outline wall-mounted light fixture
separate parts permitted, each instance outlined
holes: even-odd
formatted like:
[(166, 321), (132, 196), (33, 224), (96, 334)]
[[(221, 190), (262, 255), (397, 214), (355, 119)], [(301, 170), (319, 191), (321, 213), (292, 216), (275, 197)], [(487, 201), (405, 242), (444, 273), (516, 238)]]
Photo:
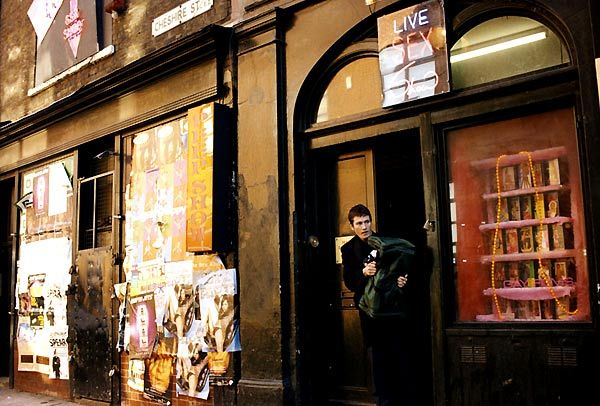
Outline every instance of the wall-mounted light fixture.
[(115, 152), (107, 149), (97, 154), (92, 158), (97, 159), (102, 159), (109, 156), (114, 156), (119, 154)]
[(540, 32), (518, 37), (508, 40), (462, 52), (451, 55), (450, 62), (453, 63), (462, 61), (486, 55), (524, 45), (545, 39), (547, 35), (545, 31)]

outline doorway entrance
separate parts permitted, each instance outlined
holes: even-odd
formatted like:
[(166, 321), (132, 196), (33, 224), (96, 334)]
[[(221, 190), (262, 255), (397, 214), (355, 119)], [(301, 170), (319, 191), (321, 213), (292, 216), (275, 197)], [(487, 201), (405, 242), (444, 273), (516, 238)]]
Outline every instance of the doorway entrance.
[[(373, 227), (380, 235), (404, 238), (415, 244), (422, 264), (426, 247), (424, 194), (419, 133), (415, 130), (367, 139), (310, 151), (307, 185), (311, 191), (307, 196), (307, 235), (312, 235), (306, 266), (302, 269), (304, 306), (306, 326), (305, 342), (309, 351), (308, 370), (313, 404), (350, 405), (371, 405), (376, 403), (372, 393), (370, 362), (362, 337), (358, 312), (353, 301), (353, 294), (343, 283), (340, 246), (353, 236), (347, 217), (348, 209), (358, 203), (367, 204), (373, 215)], [(417, 321), (415, 330), (406, 333), (412, 335), (418, 345), (414, 350), (418, 360), (418, 368), (413, 372), (421, 394), (432, 394), (431, 372), (431, 360), (428, 276), (425, 265), (420, 265), (410, 282), (415, 284), (414, 313)], [(420, 404), (429, 404), (431, 399), (420, 399)]]
[(7, 355), (12, 353), (11, 341), (12, 321), (11, 297), (12, 271), (12, 267), (13, 239), (11, 235), (12, 215), (13, 211), (11, 202), (14, 189), (14, 179), (9, 179), (0, 181), (0, 196), (4, 196), (0, 201), (0, 216), (3, 220), (0, 223), (0, 327), (0, 353), (5, 354), (0, 362), (0, 377), (4, 378), (9, 376), (11, 367), (10, 362), (13, 358)]
[(70, 303), (70, 333), (73, 357), (72, 366), (72, 387), (73, 397), (105, 402), (116, 402), (119, 397), (117, 380), (113, 378), (117, 363), (115, 358), (113, 304), (113, 286), (115, 279), (114, 233), (113, 222), (115, 191), (114, 182), (115, 164), (114, 139), (109, 137), (92, 143), (81, 149), (79, 153), (78, 208), (78, 227), (77, 252), (75, 262), (76, 273), (72, 299)]

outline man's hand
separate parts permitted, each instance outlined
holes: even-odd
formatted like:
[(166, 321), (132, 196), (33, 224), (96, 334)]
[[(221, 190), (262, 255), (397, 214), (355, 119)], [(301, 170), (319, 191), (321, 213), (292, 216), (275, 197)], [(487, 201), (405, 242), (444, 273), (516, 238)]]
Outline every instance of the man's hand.
[(405, 286), (408, 280), (406, 275), (403, 276), (399, 276), (397, 280), (397, 286), (401, 288)]
[(374, 276), (377, 270), (376, 267), (376, 263), (377, 262), (373, 261), (365, 265), (365, 266), (362, 271), (364, 276), (369, 277), (370, 277)]

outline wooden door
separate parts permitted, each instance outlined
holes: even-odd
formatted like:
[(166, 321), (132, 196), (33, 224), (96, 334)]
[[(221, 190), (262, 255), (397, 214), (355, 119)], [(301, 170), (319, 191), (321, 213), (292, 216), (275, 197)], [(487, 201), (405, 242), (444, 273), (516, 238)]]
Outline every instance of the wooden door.
[(78, 252), (76, 257), (72, 300), (69, 304), (69, 320), (72, 360), (72, 384), (73, 396), (100, 401), (109, 402), (118, 395), (113, 390), (113, 378), (117, 362), (113, 360), (113, 347), (112, 297), (114, 278), (114, 259), (112, 246), (113, 224), (113, 171), (80, 180), (78, 190), (79, 203), (78, 208)]

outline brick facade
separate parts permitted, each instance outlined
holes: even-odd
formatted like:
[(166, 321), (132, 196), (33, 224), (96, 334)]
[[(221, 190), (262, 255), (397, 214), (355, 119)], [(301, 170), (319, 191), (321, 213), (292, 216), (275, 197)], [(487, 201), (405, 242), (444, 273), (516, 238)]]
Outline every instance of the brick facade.
[(0, 96), (0, 121), (15, 121), (73, 93), (83, 86), (94, 82), (118, 70), (171, 43), (202, 29), (210, 24), (223, 23), (229, 20), (231, 6), (229, 2), (216, 0), (209, 11), (157, 37), (152, 37), (152, 20), (182, 3), (178, 1), (156, 2), (129, 0), (126, 11), (114, 18), (109, 13), (103, 13), (103, 18), (112, 20), (114, 54), (82, 69), (35, 95), (29, 97), (26, 92), (35, 87), (36, 41), (35, 32), (27, 14), (28, 9), (31, 2), (9, 1), (2, 2), (0, 10), (0, 37), (5, 45), (0, 48), (0, 57), (3, 62), (2, 66)]
[(70, 384), (68, 380), (64, 380), (50, 379), (48, 375), (35, 372), (18, 371), (18, 351), (15, 345), (14, 350), (14, 387), (22, 391), (42, 394), (63, 399), (70, 399)]
[[(158, 403), (145, 399), (142, 392), (135, 390), (128, 386), (127, 382), (128, 370), (128, 364), (129, 358), (125, 352), (121, 356), (121, 404), (123, 406), (139, 406), (154, 405)], [(172, 402), (171, 406), (189, 406), (193, 405), (204, 406), (213, 405), (213, 397), (214, 392), (212, 387), (208, 400), (199, 399), (182, 395), (177, 395), (176, 390), (174, 369), (175, 371), (175, 365), (173, 365), (173, 374), (171, 375), (170, 392)]]

